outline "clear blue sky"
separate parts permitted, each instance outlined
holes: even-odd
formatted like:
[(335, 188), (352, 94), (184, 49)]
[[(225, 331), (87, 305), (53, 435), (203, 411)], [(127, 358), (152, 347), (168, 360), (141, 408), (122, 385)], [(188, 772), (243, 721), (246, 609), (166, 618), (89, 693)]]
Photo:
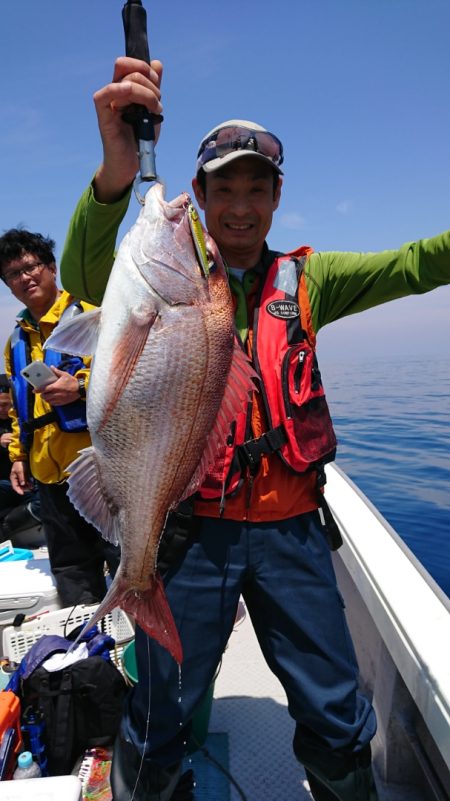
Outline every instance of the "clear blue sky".
[[(234, 116), (257, 120), (281, 136), (286, 150), (284, 195), (268, 243), (285, 250), (306, 242), (319, 250), (380, 250), (436, 233), (450, 226), (450, 3), (446, 0), (304, 0), (197, 2), (143, 0), (149, 16), (150, 53), (164, 62), (165, 121), (156, 159), (170, 196), (189, 188), (198, 140), (217, 122)], [(0, 41), (3, 69), (0, 129), (1, 231), (19, 223), (56, 238), (59, 259), (68, 222), (79, 195), (92, 176), (101, 154), (92, 94), (110, 80), (114, 58), (123, 53), (122, 0), (25, 0), (0, 4)], [(424, 297), (403, 300), (338, 323), (320, 334), (322, 358), (333, 360), (390, 353), (403, 359), (415, 352), (448, 354), (450, 337), (450, 289), (444, 287)], [(0, 291), (0, 341), (6, 339), (17, 307), (2, 284)], [(139, 211), (134, 201), (125, 224), (127, 228)]]

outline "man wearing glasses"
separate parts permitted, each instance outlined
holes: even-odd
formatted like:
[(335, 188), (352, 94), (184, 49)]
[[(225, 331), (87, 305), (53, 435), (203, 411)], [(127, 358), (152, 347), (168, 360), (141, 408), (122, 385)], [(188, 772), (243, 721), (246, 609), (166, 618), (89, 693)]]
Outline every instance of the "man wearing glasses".
[[(358, 670), (330, 558), (330, 547), (339, 547), (339, 535), (322, 496), (323, 464), (333, 458), (335, 440), (325, 401), (314, 348), (316, 331), (333, 320), (409, 294), (428, 291), (450, 281), (450, 233), (382, 253), (316, 253), (304, 246), (284, 255), (270, 250), (265, 242), (281, 195), (283, 153), (280, 140), (257, 123), (231, 119), (207, 133), (199, 146), (193, 189), (209, 230), (227, 264), (238, 332), (257, 371), (264, 391), (255, 394), (249, 414), (244, 409), (228, 444), (236, 457), (216, 464), (194, 499), (195, 530), (191, 533), (184, 553), (165, 554), (167, 596), (183, 643), (182, 698), (178, 698), (178, 667), (169, 655), (137, 628), (136, 639), (140, 681), (130, 694), (114, 754), (112, 780), (114, 801), (170, 801), (174, 794), (194, 708), (207, 689), (233, 627), (239, 597), (242, 592), (265, 658), (285, 689), (296, 726), (293, 746), (297, 758), (305, 765), (313, 797), (319, 801), (377, 801), (372, 773), (370, 743), (377, 725), (371, 704), (358, 693)], [(121, 117), (128, 104), (140, 103), (157, 116), (162, 112), (160, 97), (161, 63), (117, 59), (113, 81), (94, 95), (104, 152), (103, 162), (74, 214), (62, 261), (64, 286), (94, 302), (101, 302), (113, 260), (116, 234), (129, 202), (130, 188), (138, 168), (133, 130)], [(313, 403), (298, 406), (302, 393)]]
[[(53, 354), (44, 356), (43, 345), (60, 320), (92, 308), (89, 304), (76, 302), (74, 298), (57, 287), (54, 242), (38, 233), (32, 233), (22, 229), (10, 229), (0, 239), (0, 276), (12, 293), (24, 306), (16, 320), (16, 326), (5, 348), (6, 371), (13, 387), (12, 436), (8, 448), (12, 464), (10, 478), (13, 489), (21, 496), (33, 489), (35, 480), (38, 486), (41, 506), (40, 513), (46, 536), (51, 567), (63, 607), (79, 603), (91, 604), (99, 602), (106, 592), (104, 565), (106, 557), (113, 571), (118, 566), (118, 551), (111, 546), (107, 547), (97, 531), (80, 516), (67, 497), (67, 467), (76, 457), (79, 450), (91, 444), (86, 422), (86, 389), (89, 373), (89, 361)], [(20, 373), (32, 361), (47, 361), (56, 379), (40, 390), (34, 390)]]

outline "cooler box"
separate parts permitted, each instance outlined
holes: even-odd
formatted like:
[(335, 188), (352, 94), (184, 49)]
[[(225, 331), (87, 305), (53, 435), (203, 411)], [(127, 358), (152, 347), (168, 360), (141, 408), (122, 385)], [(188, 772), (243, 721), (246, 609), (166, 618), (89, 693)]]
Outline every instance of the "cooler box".
[[(17, 613), (24, 613), (27, 617), (62, 608), (51, 571), (48, 559), (32, 559), (24, 561), (12, 561), (0, 562), (0, 636), (5, 627), (12, 625)], [(0, 650), (3, 654), (2, 646)]]
[(8, 781), (0, 782), (0, 801), (82, 801), (82, 787), (81, 782), (76, 776), (62, 776), (58, 777), (50, 777), (29, 779), (25, 779), (18, 781)]

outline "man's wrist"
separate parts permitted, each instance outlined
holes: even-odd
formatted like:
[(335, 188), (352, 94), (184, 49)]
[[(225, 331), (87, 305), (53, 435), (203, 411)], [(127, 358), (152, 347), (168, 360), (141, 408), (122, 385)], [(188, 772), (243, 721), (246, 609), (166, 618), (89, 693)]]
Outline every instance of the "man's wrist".
[(114, 177), (109, 177), (108, 171), (102, 164), (96, 173), (92, 182), (92, 187), (95, 200), (101, 204), (113, 204), (122, 200), (130, 191), (134, 179), (134, 175), (129, 181), (124, 176), (122, 179)]

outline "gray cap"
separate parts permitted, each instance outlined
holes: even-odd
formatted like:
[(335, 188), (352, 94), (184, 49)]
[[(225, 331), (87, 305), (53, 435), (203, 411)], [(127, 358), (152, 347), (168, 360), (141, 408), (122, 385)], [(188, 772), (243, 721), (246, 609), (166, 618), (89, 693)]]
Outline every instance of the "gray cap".
[[(254, 122), (246, 120), (233, 119), (221, 123), (209, 131), (203, 138), (199, 146), (197, 161), (197, 172), (201, 169), (208, 173), (221, 168), (239, 158), (251, 156), (267, 163), (279, 174), (283, 174), (280, 166), (283, 161), (283, 147), (279, 139), (265, 128)], [(228, 133), (225, 129), (229, 129)]]

